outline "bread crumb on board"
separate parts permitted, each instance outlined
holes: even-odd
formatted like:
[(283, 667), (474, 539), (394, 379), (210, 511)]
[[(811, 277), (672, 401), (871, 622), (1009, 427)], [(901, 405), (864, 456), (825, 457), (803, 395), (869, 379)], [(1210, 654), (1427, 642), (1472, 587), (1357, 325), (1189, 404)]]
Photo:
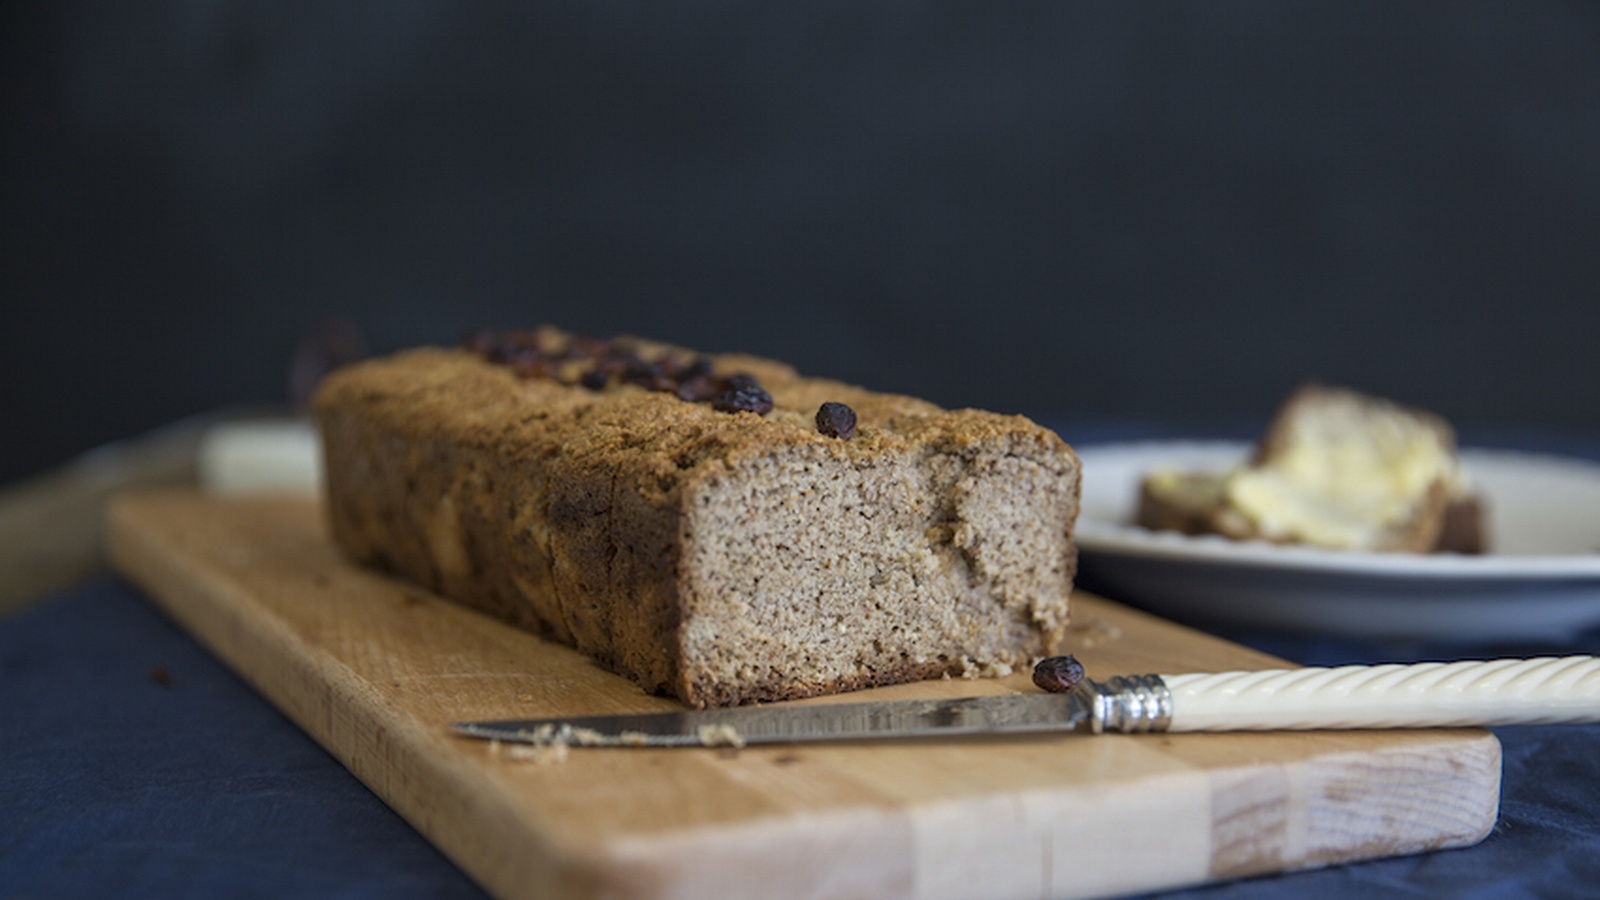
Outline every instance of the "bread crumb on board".
[(732, 725), (722, 724), (700, 726), (697, 730), (697, 737), (702, 746), (709, 747), (726, 747), (741, 748), (746, 745), (745, 739)]
[(566, 744), (514, 744), (505, 752), (508, 759), (519, 762), (531, 762), (538, 765), (558, 764), (567, 761), (570, 747)]
[[(490, 756), (503, 756), (514, 761), (528, 761), (540, 764), (565, 762), (571, 747), (646, 747), (651, 745), (650, 735), (637, 731), (624, 731), (612, 737), (590, 729), (574, 727), (568, 724), (546, 724), (521, 734), (523, 741), (508, 743), (494, 738), (488, 742)], [(721, 747), (738, 749), (746, 746), (746, 740), (734, 726), (725, 723), (698, 727), (695, 738), (703, 746), (709, 748)]]
[(1121, 627), (1098, 618), (1091, 618), (1083, 622), (1075, 622), (1068, 627), (1064, 644), (1082, 649), (1095, 647), (1102, 644), (1116, 641), (1122, 637)]
[(968, 680), (976, 680), (984, 678), (1004, 678), (1014, 674), (1014, 667), (1006, 661), (992, 661), (980, 663), (970, 658), (964, 658), (961, 678)]
[(514, 743), (508, 748), (501, 747), (504, 742), (494, 739), (489, 740), (489, 753), (495, 756), (503, 755), (510, 760), (543, 764), (565, 762), (570, 746), (614, 746), (620, 743), (626, 746), (643, 745), (644, 735), (636, 733), (623, 733), (618, 740), (610, 739), (600, 732), (584, 728), (576, 728), (568, 724), (544, 724), (532, 730), (521, 733), (523, 741)]

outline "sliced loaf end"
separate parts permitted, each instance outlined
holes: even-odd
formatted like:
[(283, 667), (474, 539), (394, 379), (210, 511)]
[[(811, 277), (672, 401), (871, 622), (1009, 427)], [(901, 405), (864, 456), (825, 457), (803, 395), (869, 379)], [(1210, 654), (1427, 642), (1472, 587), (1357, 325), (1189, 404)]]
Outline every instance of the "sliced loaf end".
[(1072, 536), (1078, 505), (1079, 469), (1076, 457), (1054, 434), (1020, 418), (963, 411), (907, 417), (891, 431), (865, 432), (851, 442), (802, 440), (731, 457), (685, 488), (681, 588), (682, 695), (695, 705), (786, 699), (944, 675), (1002, 674), (1048, 652), (1064, 632), (1076, 559)]

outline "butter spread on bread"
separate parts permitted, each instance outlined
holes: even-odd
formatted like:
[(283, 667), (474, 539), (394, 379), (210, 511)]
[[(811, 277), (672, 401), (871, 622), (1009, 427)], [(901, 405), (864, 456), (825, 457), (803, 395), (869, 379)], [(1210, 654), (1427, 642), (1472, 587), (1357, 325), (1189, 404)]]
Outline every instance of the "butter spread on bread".
[(1350, 390), (1312, 384), (1298, 389), (1283, 403), (1248, 464), (1226, 472), (1152, 472), (1141, 485), (1139, 520), (1146, 527), (1334, 549), (1425, 553), (1437, 551), (1482, 552), (1484, 540), (1480, 500), (1465, 488), (1457, 458), (1453, 428), (1437, 415)]

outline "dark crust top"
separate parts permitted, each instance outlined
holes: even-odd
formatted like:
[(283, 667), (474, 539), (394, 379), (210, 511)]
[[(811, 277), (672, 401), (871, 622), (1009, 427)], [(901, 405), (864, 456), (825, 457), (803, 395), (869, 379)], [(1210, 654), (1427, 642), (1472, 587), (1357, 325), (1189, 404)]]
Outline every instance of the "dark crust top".
[[(753, 373), (773, 396), (774, 410), (766, 415), (717, 412), (707, 403), (689, 403), (669, 394), (621, 384), (599, 392), (546, 380), (519, 378), (509, 370), (457, 349), (420, 348), (343, 368), (327, 378), (315, 402), (320, 412), (359, 407), (388, 430), (443, 438), (468, 447), (518, 453), (553, 451), (550, 441), (559, 441), (563, 452), (581, 451), (566, 423), (581, 424), (587, 440), (613, 448), (632, 445), (662, 491), (675, 491), (706, 463), (726, 462), (786, 445), (816, 445), (835, 459), (867, 459), (887, 451), (916, 449), (959, 450), (962, 445), (1008, 440), (1034, 454), (1042, 450), (1065, 455), (1065, 465), (1077, 465), (1071, 450), (1057, 435), (1024, 417), (970, 409), (946, 410), (918, 398), (877, 392), (831, 380), (802, 377), (786, 364), (741, 354), (711, 355), (717, 373)], [(848, 442), (818, 434), (814, 416), (819, 405), (829, 401), (846, 403), (858, 414), (858, 434)]]

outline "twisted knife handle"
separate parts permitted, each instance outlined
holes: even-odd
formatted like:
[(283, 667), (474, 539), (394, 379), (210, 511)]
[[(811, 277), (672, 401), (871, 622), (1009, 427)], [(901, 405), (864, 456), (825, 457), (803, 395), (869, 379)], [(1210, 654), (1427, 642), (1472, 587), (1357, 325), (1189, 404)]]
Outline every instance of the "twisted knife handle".
[(1094, 730), (1139, 731), (1305, 730), (1600, 722), (1600, 659), (1588, 656), (1554, 658), (1295, 669), (1114, 679), (1088, 686)]

